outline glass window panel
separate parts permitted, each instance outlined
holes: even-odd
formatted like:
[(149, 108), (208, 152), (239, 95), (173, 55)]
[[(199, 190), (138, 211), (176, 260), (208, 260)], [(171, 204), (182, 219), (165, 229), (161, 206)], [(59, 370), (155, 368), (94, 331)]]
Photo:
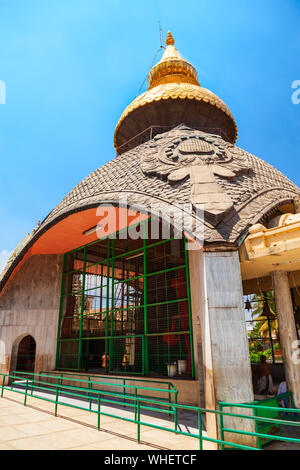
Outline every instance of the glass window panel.
[[(86, 265), (84, 273), (84, 248), (66, 255), (65, 262), (64, 288), (60, 324), (60, 339), (73, 339), (78, 341), (62, 341), (59, 345), (59, 368), (76, 368), (97, 373), (106, 372), (144, 374), (148, 363), (150, 376), (168, 376), (168, 368), (174, 362), (178, 363), (177, 374), (185, 368), (185, 376), (191, 376), (191, 351), (189, 313), (188, 301), (177, 301), (187, 298), (187, 286), (184, 247), (184, 240), (168, 240), (157, 243), (157, 239), (144, 241), (141, 239), (101, 240), (86, 247)], [(107, 351), (107, 367), (102, 367), (104, 351)], [(146, 265), (144, 265), (145, 258), (144, 243), (146, 247)], [(62, 343), (71, 345), (61, 347)], [(148, 349), (148, 357), (144, 356)]]
[(174, 366), (176, 371), (176, 375), (191, 375), (191, 360), (190, 337), (189, 333), (185, 335), (179, 334), (164, 334), (166, 335), (152, 336), (148, 338), (149, 360), (149, 373), (152, 375), (156, 375), (167, 376), (170, 366)]
[(129, 336), (126, 338), (114, 338), (110, 340), (109, 368), (110, 372), (131, 374), (129, 373), (140, 374), (143, 372), (143, 338), (139, 337), (133, 337)]
[(105, 339), (93, 339), (89, 340), (82, 340), (82, 347), (81, 366), (82, 370), (91, 372), (92, 373), (98, 373), (105, 374), (105, 367), (102, 367), (103, 364), (102, 359), (105, 354)]
[(187, 297), (186, 278), (185, 272), (185, 268), (164, 272), (155, 275), (147, 276), (147, 300), (148, 304), (151, 304), (161, 302), (171, 301), (179, 299), (183, 299)]
[(78, 367), (78, 359), (79, 341), (61, 341), (59, 344), (59, 353), (60, 351), (59, 358), (58, 367), (61, 369), (71, 369), (76, 370)]
[(82, 336), (85, 337), (98, 337), (105, 336), (106, 330), (106, 314), (98, 315), (95, 314), (93, 315), (84, 316), (82, 320)]
[(144, 334), (144, 307), (139, 308), (117, 309), (113, 310), (113, 336), (120, 336), (130, 334)]

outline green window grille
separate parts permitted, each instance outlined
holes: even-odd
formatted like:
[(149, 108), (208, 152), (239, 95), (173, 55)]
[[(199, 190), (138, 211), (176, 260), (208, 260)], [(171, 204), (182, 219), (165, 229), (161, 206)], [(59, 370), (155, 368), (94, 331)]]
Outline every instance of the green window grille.
[[(194, 378), (192, 326), (187, 252), (185, 239), (170, 238), (166, 240), (118, 238), (119, 232), (113, 236), (91, 243), (65, 254), (64, 260), (57, 343), (56, 368), (63, 370), (89, 371), (93, 373), (130, 374), (150, 376), (168, 376), (169, 365), (180, 362), (185, 369), (184, 376)], [(148, 222), (142, 222), (146, 231)]]

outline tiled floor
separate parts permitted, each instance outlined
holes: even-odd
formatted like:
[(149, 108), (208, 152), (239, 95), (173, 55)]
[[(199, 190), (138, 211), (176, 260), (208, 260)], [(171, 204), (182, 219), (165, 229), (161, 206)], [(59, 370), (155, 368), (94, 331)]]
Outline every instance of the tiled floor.
[[(86, 449), (93, 450), (101, 449), (106, 450), (146, 450), (169, 449), (198, 449), (198, 443), (197, 439), (181, 436), (176, 436), (172, 433), (144, 427), (141, 428), (141, 445), (136, 442), (137, 428), (135, 424), (113, 418), (101, 416), (101, 425), (104, 429), (100, 431), (96, 430), (97, 416), (87, 412), (63, 406), (59, 406), (58, 417), (54, 416), (54, 404), (28, 397), (26, 408), (21, 402), (23, 397), (5, 390), (5, 397), (0, 400), (0, 450), (61, 450), (65, 449), (74, 450), (82, 450)], [(43, 412), (33, 407), (43, 408)]]
[[(0, 450), (96, 450), (155, 450), (159, 449), (176, 450), (199, 450), (198, 440), (191, 437), (179, 435), (145, 426), (141, 426), (141, 444), (137, 444), (137, 425), (126, 421), (107, 416), (101, 416), (101, 432), (97, 428), (97, 415), (86, 411), (60, 405), (58, 407), (58, 416), (54, 417), (54, 404), (40, 399), (28, 396), (26, 408), (23, 404), (24, 396), (5, 389), (5, 395), (0, 401)], [(190, 413), (181, 413), (179, 421), (181, 430), (190, 433), (197, 433), (197, 426), (194, 416)], [(300, 444), (274, 441), (263, 448), (267, 450), (283, 449), (281, 450), (300, 449)], [(168, 415), (154, 415), (150, 412), (145, 419), (153, 424), (167, 426), (172, 426), (172, 419), (168, 419)], [(133, 417), (133, 411), (121, 406), (117, 410), (103, 406), (103, 411), (113, 413), (117, 412), (119, 417)], [(300, 439), (300, 427), (290, 429), (285, 425), (284, 435)], [(212, 449), (212, 444), (204, 441), (204, 449)]]

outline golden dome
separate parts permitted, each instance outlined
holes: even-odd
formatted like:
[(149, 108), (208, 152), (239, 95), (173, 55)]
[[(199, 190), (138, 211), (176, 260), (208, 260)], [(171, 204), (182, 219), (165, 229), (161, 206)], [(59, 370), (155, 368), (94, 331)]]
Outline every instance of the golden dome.
[[(168, 126), (177, 125), (183, 122), (191, 126), (214, 129), (221, 129), (231, 142), (235, 143), (237, 138), (237, 127), (231, 112), (224, 102), (213, 93), (200, 86), (196, 70), (190, 63), (183, 59), (174, 45), (175, 41), (172, 35), (169, 31), (166, 40), (166, 47), (162, 58), (150, 71), (148, 77), (148, 90), (136, 98), (123, 112), (115, 129), (114, 144), (117, 149), (126, 143), (151, 126)], [(181, 102), (180, 108), (176, 105)], [(190, 107), (187, 111), (186, 104)], [(184, 107), (182, 101), (186, 101)]]
[(161, 60), (150, 71), (148, 77), (149, 90), (152, 88), (165, 83), (190, 83), (199, 86), (197, 74), (196, 70), (191, 64), (184, 60), (174, 46), (174, 39), (169, 31), (166, 41), (167, 46)]

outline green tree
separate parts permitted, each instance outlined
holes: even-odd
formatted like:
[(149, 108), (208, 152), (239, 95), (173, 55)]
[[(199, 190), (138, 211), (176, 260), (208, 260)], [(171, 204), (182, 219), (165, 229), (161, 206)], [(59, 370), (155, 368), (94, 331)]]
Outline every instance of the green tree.
[[(265, 292), (253, 295), (252, 300), (255, 304), (255, 307), (251, 314), (253, 319), (259, 320), (259, 326), (258, 330), (259, 336), (265, 338), (269, 338), (269, 322), (272, 336), (275, 335), (278, 339), (278, 324), (276, 316), (276, 308), (274, 292), (273, 291)], [(272, 315), (268, 322), (266, 318), (266, 314)]]

